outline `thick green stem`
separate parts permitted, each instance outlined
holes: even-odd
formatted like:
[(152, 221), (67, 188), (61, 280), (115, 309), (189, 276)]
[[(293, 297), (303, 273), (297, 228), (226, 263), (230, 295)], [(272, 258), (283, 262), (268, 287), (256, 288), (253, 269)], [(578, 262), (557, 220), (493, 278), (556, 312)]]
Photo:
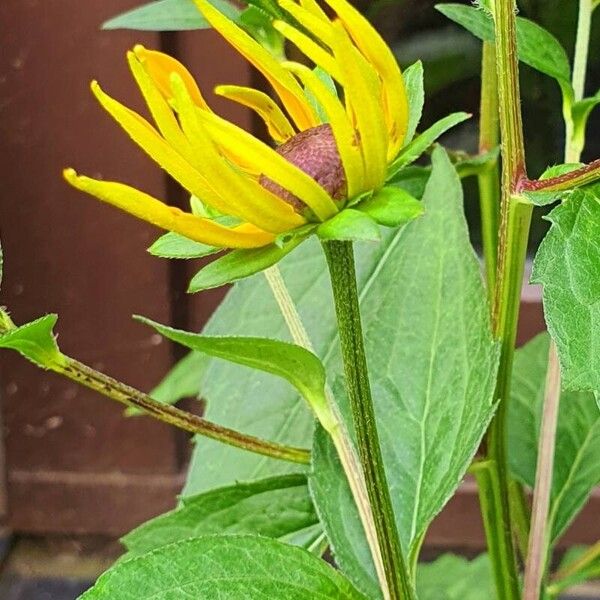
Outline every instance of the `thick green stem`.
[(492, 560), (498, 600), (517, 600), (520, 594), (515, 549), (513, 543), (509, 495), (509, 476), (506, 443), (506, 419), (524, 268), (532, 209), (531, 205), (523, 203), (515, 192), (521, 180), (526, 176), (518, 72), (516, 33), (515, 0), (493, 0), (492, 7), (495, 25), (496, 55), (496, 69), (498, 82), (500, 123), (502, 147), (502, 194), (497, 276), (493, 312), (493, 327), (495, 336), (502, 346), (496, 391), (499, 407), (486, 436), (486, 447), (489, 471), (486, 476), (489, 484), (483, 487), (482, 509), (489, 550)]
[[(491, 302), (494, 293), (497, 264), (498, 229), (500, 212), (500, 177), (498, 159), (493, 159), (478, 176), (483, 249), (488, 295)], [(486, 153), (499, 145), (499, 126), (495, 47), (493, 42), (484, 42), (482, 50), (482, 61), (481, 84), (479, 153)]]
[(273, 458), (304, 464), (310, 464), (310, 451), (303, 449), (284, 446), (241, 433), (215, 424), (198, 416), (159, 402), (141, 392), (73, 359), (66, 357), (65, 363), (51, 366), (52, 370), (127, 406), (140, 409), (147, 414), (190, 433), (197, 434), (252, 452)]
[(357, 438), (359, 455), (366, 482), (369, 499), (373, 512), (379, 547), (381, 551), (390, 597), (394, 600), (406, 600), (415, 598), (399, 538), (384, 467), (377, 429), (374, 408), (372, 400), (363, 340), (352, 242), (332, 241), (323, 244), (330, 272), (348, 395), (350, 401)]

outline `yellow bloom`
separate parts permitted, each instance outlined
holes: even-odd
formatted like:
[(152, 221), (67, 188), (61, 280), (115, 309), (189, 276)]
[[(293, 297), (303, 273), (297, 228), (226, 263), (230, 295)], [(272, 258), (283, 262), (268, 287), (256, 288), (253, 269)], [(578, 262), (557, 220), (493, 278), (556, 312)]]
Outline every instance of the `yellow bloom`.
[(310, 224), (329, 220), (344, 208), (347, 200), (383, 187), (387, 166), (398, 154), (407, 130), (408, 106), (401, 72), (390, 49), (364, 17), (345, 0), (325, 0), (337, 17), (331, 20), (315, 0), (279, 0), (279, 5), (293, 17), (299, 28), (282, 21), (274, 21), (275, 28), (336, 82), (340, 95), (311, 69), (297, 62), (281, 61), (206, 0), (193, 0), (209, 23), (267, 78), (281, 104), (258, 90), (232, 85), (218, 86), (214, 92), (254, 110), (264, 121), (276, 149), (212, 112), (188, 69), (170, 56), (138, 46), (127, 55), (129, 66), (147, 104), (154, 125), (106, 94), (95, 81), (91, 89), (103, 107), (144, 151), (187, 190), (217, 212), (236, 218), (237, 225), (229, 226), (179, 210), (125, 184), (91, 179), (66, 168), (64, 176), (71, 185), (157, 226), (211, 246), (227, 248), (256, 248), (271, 244), (280, 235)]

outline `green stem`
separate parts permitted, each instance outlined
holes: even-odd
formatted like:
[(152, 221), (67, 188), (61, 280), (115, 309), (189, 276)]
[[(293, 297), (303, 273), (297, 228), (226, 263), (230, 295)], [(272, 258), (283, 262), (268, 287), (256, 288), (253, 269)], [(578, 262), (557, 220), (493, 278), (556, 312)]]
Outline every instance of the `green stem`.
[[(479, 173), (478, 178), (483, 248), (488, 295), (491, 302), (494, 292), (497, 266), (496, 262), (498, 241), (498, 230), (500, 211), (500, 177), (498, 160), (495, 159)], [(483, 42), (482, 55), (479, 152), (483, 154), (498, 146), (499, 140), (498, 101), (495, 48), (493, 42)]]
[[(320, 421), (330, 436), (338, 454), (356, 505), (370, 550), (384, 599), (390, 598), (381, 554), (378, 544), (373, 514), (369, 501), (366, 485), (361, 466), (338, 408), (329, 385), (326, 385), (325, 391), (329, 413), (326, 418)], [(264, 271), (265, 276), (292, 337), (295, 343), (314, 353), (314, 348), (283, 278), (279, 267), (276, 265)]]
[[(600, 178), (600, 158), (578, 169), (557, 177), (546, 179), (524, 181), (521, 187), (521, 191), (564, 191), (591, 184)], [(565, 162), (579, 162), (581, 153), (581, 149), (574, 148), (572, 143), (567, 149), (565, 157)]]
[(64, 364), (57, 364), (50, 367), (54, 371), (127, 406), (140, 409), (147, 414), (190, 433), (201, 435), (232, 446), (273, 458), (303, 464), (310, 464), (310, 452), (304, 449), (289, 447), (263, 440), (213, 423), (198, 416), (159, 402), (147, 395), (100, 372), (78, 361), (65, 356)]
[(367, 490), (374, 517), (379, 547), (381, 552), (391, 600), (407, 600), (415, 598), (401, 547), (383, 462), (370, 387), (362, 331), (352, 242), (332, 241), (322, 243), (329, 268), (336, 312), (347, 389), (357, 436), (359, 455), (366, 482)]
[(509, 480), (509, 491), (510, 513), (517, 547), (523, 563), (525, 562), (527, 556), (528, 540), (530, 529), (530, 509), (526, 493), (522, 484), (513, 479)]
[(486, 446), (489, 472), (486, 476), (489, 484), (483, 486), (482, 509), (489, 550), (492, 560), (498, 600), (517, 600), (519, 596), (519, 584), (515, 550), (513, 543), (509, 493), (509, 477), (506, 442), (506, 419), (523, 276), (532, 211), (532, 206), (522, 202), (515, 192), (525, 174), (524, 146), (520, 105), (516, 35), (515, 0), (493, 0), (492, 7), (495, 25), (496, 53), (496, 69), (498, 82), (500, 123), (502, 146), (502, 194), (497, 276), (493, 312), (493, 330), (501, 348), (496, 394), (499, 404), (497, 412), (486, 435)]

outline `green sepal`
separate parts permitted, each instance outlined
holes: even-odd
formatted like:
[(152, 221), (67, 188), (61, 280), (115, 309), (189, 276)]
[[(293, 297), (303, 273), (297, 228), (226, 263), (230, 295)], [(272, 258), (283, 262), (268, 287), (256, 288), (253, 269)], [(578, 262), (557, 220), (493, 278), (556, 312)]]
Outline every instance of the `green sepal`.
[(250, 3), (248, 7), (243, 11), (239, 17), (238, 22), (250, 35), (272, 54), (277, 57), (284, 58), (284, 38), (273, 26), (273, 16), (263, 8), (254, 4)]
[(348, 208), (343, 210), (333, 217), (320, 225), (317, 229), (317, 235), (322, 240), (329, 241), (333, 240), (354, 241), (379, 241), (381, 238), (379, 227), (373, 218), (361, 211), (352, 208)]
[(2, 318), (2, 327), (4, 331), (0, 337), (0, 348), (13, 349), (36, 365), (45, 369), (51, 369), (66, 364), (66, 360), (58, 347), (53, 330), (58, 318), (56, 314), (49, 314), (19, 327), (15, 327), (8, 316), (4, 311), (0, 311)]
[(214, 337), (178, 330), (155, 322), (143, 317), (135, 316), (137, 320), (152, 327), (163, 336), (169, 339), (196, 351), (278, 376), (292, 384), (311, 406), (325, 428), (331, 427), (332, 423), (329, 419), (329, 410), (325, 392), (326, 376), (324, 366), (317, 356), (305, 348), (284, 341), (252, 337)]
[(387, 181), (391, 179), (402, 169), (416, 160), (443, 134), (458, 124), (470, 118), (473, 115), (463, 112), (457, 112), (449, 115), (440, 120), (414, 139), (410, 144), (403, 148), (397, 157), (388, 168)]
[(424, 211), (423, 205), (407, 191), (399, 187), (391, 186), (383, 188), (368, 198), (362, 201), (356, 208), (361, 211), (367, 214), (374, 220), (381, 225), (388, 227), (397, 227), (406, 223), (420, 216)]
[(412, 140), (422, 116), (425, 98), (424, 89), (424, 71), (422, 61), (417, 61), (404, 70), (402, 74), (407, 95), (409, 110), (407, 129), (404, 141), (404, 146), (408, 145)]
[[(121, 29), (128, 29), (146, 31), (184, 31), (210, 28), (209, 24), (204, 18), (191, 0), (160, 0), (147, 3), (120, 14), (108, 20), (102, 24), (102, 29), (108, 30)], [(230, 3), (224, 0), (210, 0), (215, 7), (232, 20), (237, 20), (240, 14), (240, 10)]]
[[(305, 87), (304, 90), (304, 94), (306, 97), (309, 104), (322, 123), (328, 123), (329, 119), (325, 110), (310, 89)], [(317, 66), (313, 70), (314, 73), (333, 95), (338, 96), (338, 92), (334, 81), (327, 71)]]
[(154, 256), (162, 258), (175, 259), (189, 259), (198, 258), (211, 255), (223, 250), (222, 248), (215, 247), (194, 241), (174, 232), (168, 232), (160, 237), (148, 248), (148, 252)]
[(296, 248), (306, 237), (297, 236), (281, 246), (275, 243), (257, 249), (242, 249), (234, 250), (204, 267), (193, 277), (189, 285), (188, 292), (193, 293), (203, 290), (222, 286), (250, 276), (262, 271), (272, 266)]

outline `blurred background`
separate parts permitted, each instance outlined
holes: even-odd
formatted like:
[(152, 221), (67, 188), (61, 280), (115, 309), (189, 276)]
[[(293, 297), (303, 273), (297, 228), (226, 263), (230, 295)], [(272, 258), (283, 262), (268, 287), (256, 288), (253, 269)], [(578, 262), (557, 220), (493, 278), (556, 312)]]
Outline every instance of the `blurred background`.
[[(103, 21), (141, 3), (137, 0), (53, 0), (4, 0), (0, 5), (0, 225), (5, 261), (0, 304), (8, 306), (17, 324), (49, 312), (58, 312), (60, 344), (65, 352), (143, 390), (150, 390), (182, 355), (169, 344), (129, 318), (136, 312), (180, 328), (200, 329), (222, 297), (223, 289), (189, 297), (184, 290), (198, 264), (154, 259), (145, 250), (158, 235), (154, 229), (68, 188), (59, 174), (64, 167), (133, 184), (176, 205), (186, 206), (187, 197), (136, 149), (93, 100), (87, 84), (97, 78), (108, 91), (132, 107), (143, 110), (125, 63), (125, 51), (137, 43), (169, 52), (187, 64), (220, 114), (261, 134), (260, 127), (245, 110), (209, 94), (215, 83), (262, 84), (246, 63), (211, 31), (151, 33), (99, 30)], [(172, 507), (184, 479), (189, 447), (188, 436), (146, 418), (124, 419), (120, 407), (52, 374), (43, 373), (17, 356), (3, 351), (0, 364), (0, 508), (5, 579), (0, 579), (0, 598), (70, 598), (118, 553), (117, 537), (143, 521)], [(422, 128), (454, 110), (473, 112), (475, 118), (445, 138), (446, 146), (476, 152), (479, 94), (480, 42), (438, 13), (431, 0), (378, 0), (358, 3), (393, 46), (403, 66), (423, 59), (427, 98)], [(522, 65), (523, 105), (530, 176), (536, 176), (549, 164), (561, 163), (564, 136), (557, 83)], [(476, 553), (484, 542), (473, 487), (467, 483), (432, 527), (428, 548), (452, 547)], [(572, 55), (577, 0), (521, 0), (521, 13), (549, 29)], [(600, 538), (600, 497), (597, 493), (572, 529), (566, 542), (590, 543)], [(525, 287), (520, 334), (521, 343), (543, 328), (538, 289)], [(591, 45), (588, 92), (596, 92), (600, 84), (600, 20), (596, 19)], [(477, 193), (472, 181), (466, 181), (466, 209), (474, 244), (479, 245)], [(590, 120), (585, 161), (600, 156), (600, 109)], [(51, 586), (56, 573), (68, 573), (73, 587), (63, 593)], [(530, 242), (536, 248), (546, 228), (538, 213)], [(33, 583), (20, 580), (23, 574), (34, 577)]]

